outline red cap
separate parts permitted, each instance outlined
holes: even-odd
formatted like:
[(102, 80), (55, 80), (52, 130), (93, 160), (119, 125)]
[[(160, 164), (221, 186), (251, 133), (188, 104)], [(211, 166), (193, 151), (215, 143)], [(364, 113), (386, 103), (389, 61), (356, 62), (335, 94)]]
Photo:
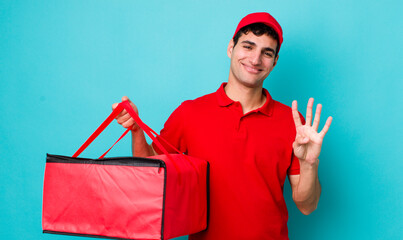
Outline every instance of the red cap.
[(279, 38), (279, 50), (283, 40), (283, 35), (281, 25), (276, 21), (277, 20), (268, 13), (264, 12), (256, 12), (258, 13), (253, 13), (249, 14), (242, 19), (239, 23), (236, 29), (233, 37), (235, 37), (236, 33), (243, 27), (254, 23), (263, 23), (268, 26), (274, 29), (274, 31), (278, 34)]

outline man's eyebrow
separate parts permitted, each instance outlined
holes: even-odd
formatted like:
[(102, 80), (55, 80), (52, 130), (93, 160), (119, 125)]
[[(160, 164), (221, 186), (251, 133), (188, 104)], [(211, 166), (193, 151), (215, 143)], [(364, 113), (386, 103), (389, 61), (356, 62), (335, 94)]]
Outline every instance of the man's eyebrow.
[[(256, 46), (256, 43), (246, 40), (245, 40), (240, 43), (244, 43), (254, 46)], [(265, 50), (263, 51), (269, 51), (273, 53), (275, 53), (275, 50), (272, 48), (268, 47), (263, 49)]]
[(246, 43), (252, 45), (256, 46), (254, 45), (257, 45), (253, 42), (247, 40), (243, 40), (245, 41), (242, 41), (242, 43)]
[(269, 47), (268, 47), (263, 50), (268, 51), (269, 51), (273, 53), (275, 53), (275, 50)]

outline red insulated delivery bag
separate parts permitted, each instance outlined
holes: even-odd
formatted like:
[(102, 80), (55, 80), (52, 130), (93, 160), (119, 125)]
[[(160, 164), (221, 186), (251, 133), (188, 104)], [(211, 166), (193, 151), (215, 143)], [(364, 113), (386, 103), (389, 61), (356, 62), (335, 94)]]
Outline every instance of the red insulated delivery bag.
[[(118, 105), (111, 114), (80, 148), (72, 157), (47, 154), (44, 183), (42, 227), (44, 233), (50, 233), (108, 238), (129, 239), (169, 239), (198, 232), (207, 229), (208, 199), (208, 183), (209, 167), (208, 162), (179, 153), (170, 155), (154, 135), (157, 135), (153, 130), (143, 123), (126, 100)], [(125, 157), (103, 158), (107, 152), (98, 159), (77, 158), (79, 154), (104, 130), (124, 108), (164, 154), (147, 158), (131, 157)], [(129, 131), (128, 129), (117, 142)]]

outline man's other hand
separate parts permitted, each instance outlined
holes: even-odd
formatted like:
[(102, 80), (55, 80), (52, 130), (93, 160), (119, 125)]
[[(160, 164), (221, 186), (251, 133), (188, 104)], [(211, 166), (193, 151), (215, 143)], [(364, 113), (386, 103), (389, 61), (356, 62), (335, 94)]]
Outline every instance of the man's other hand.
[[(125, 128), (129, 129), (132, 131), (136, 131), (140, 128), (138, 126), (130, 115), (126, 110), (123, 110), (116, 118), (117, 122)], [(123, 96), (122, 98), (122, 102), (128, 100), (130, 104), (136, 113), (138, 114), (138, 110), (135, 104), (131, 102), (129, 98), (127, 96)], [(113, 110), (117, 107), (119, 103), (114, 103), (112, 106), (112, 110)]]

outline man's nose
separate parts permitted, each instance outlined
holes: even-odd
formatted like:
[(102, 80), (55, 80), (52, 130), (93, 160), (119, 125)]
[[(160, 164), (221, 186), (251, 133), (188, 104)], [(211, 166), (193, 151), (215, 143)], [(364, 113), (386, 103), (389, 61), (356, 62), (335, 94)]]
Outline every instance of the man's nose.
[(253, 52), (252, 54), (251, 52), (250, 60), (251, 64), (256, 65), (260, 65), (261, 63), (261, 57), (262, 57), (260, 53), (261, 52)]

